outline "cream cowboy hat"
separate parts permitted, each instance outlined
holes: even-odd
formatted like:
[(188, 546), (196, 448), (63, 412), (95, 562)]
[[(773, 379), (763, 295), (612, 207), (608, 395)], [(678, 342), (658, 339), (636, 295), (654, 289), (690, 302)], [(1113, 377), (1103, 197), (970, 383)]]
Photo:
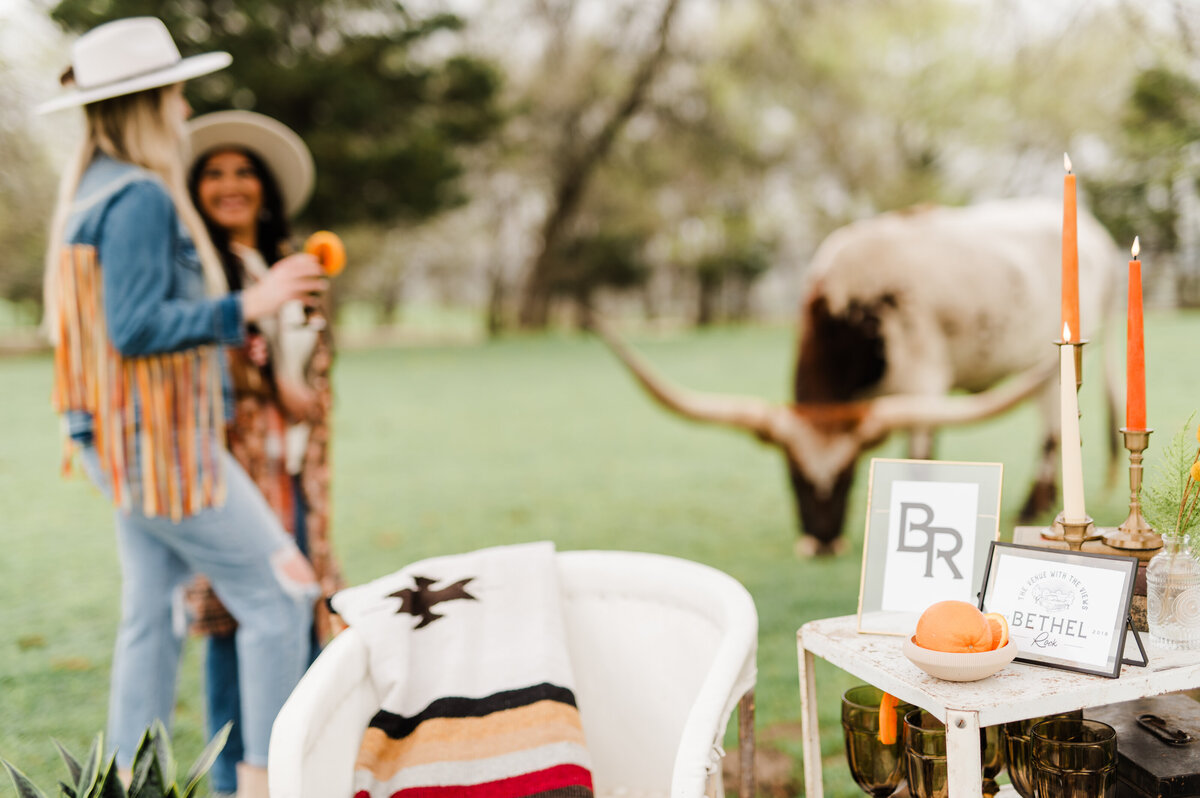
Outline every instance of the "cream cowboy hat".
[(66, 94), (38, 106), (37, 113), (45, 113), (168, 85), (223, 69), (231, 63), (232, 58), (228, 52), (213, 52), (182, 59), (164, 23), (155, 17), (135, 17), (112, 21), (98, 26), (79, 37), (72, 46), (72, 68), (75, 86)]
[(264, 161), (279, 187), (286, 213), (292, 217), (303, 208), (313, 192), (315, 169), (311, 153), (301, 138), (287, 126), (270, 117), (254, 112), (234, 110), (206, 114), (189, 121), (188, 128), (193, 161), (213, 151), (224, 149), (244, 149), (252, 152)]

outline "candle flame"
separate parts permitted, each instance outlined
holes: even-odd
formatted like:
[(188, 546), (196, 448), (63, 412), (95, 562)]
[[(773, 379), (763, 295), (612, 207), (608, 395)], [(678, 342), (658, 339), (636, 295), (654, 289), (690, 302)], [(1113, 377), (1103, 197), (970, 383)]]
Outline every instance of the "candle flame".
[(1068, 173), (1072, 173), (1072, 164), (1070, 159), (1066, 152), (1064, 154), (1064, 165), (1065, 169)]
[(1135, 239), (1132, 245), (1131, 250), (1132, 255), (1134, 259), (1138, 258), (1140, 251), (1139, 237), (1135, 236)]
[(1063, 330), (1063, 342), (1071, 342), (1071, 330), (1068, 323), (1064, 321)]

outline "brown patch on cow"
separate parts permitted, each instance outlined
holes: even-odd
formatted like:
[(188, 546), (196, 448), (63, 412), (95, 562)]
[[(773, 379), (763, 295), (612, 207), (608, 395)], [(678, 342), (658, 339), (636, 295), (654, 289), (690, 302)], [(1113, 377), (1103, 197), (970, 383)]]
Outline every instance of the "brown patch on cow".
[(860, 398), (880, 382), (886, 371), (886, 346), (881, 327), (881, 310), (896, 299), (853, 300), (842, 313), (835, 315), (830, 311), (827, 298), (815, 295), (807, 304), (794, 382), (794, 398), (798, 404), (844, 402)]
[(870, 400), (838, 403), (817, 402), (793, 404), (789, 406), (790, 411), (815, 426), (838, 431), (849, 431), (855, 429), (863, 420), (869, 411), (871, 404)]

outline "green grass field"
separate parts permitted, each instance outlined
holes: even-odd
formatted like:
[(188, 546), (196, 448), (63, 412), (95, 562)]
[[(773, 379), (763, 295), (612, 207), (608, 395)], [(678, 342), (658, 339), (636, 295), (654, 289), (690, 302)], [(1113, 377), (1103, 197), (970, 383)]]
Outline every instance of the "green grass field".
[[(368, 581), (416, 559), (504, 543), (550, 538), (562, 549), (604, 548), (661, 552), (712, 564), (741, 580), (755, 597), (760, 619), (758, 725), (764, 744), (793, 755), (800, 778), (795, 630), (807, 620), (855, 612), (858, 591), (867, 461), (863, 459), (847, 527), (852, 551), (836, 560), (802, 561), (793, 556), (796, 525), (781, 456), (741, 433), (689, 424), (665, 414), (645, 397), (595, 339), (583, 336), (520, 338), (466, 347), (380, 349), (345, 352), (337, 365), (334, 541), (350, 583)], [(61, 774), (51, 737), (79, 752), (104, 725), (110, 652), (118, 610), (119, 581), (109, 508), (84, 479), (59, 480), (57, 424), (48, 407), (50, 368), (46, 357), (0, 359), (4, 432), (0, 439), (0, 598), (0, 752), (49, 790)], [(666, 374), (694, 388), (785, 398), (790, 377), (793, 332), (784, 328), (744, 328), (634, 338), (634, 344)], [(1200, 315), (1153, 315), (1147, 325), (1150, 423), (1158, 429), (1150, 455), (1200, 404), (1187, 347), (1200, 331)], [(1003, 530), (1010, 532), (1031, 477), (1039, 436), (1033, 408), (1024, 407), (999, 419), (943, 434), (937, 453), (942, 459), (1004, 461)], [(1124, 518), (1125, 479), (1106, 489), (1099, 351), (1094, 345), (1088, 355), (1083, 403), (1088, 509), (1100, 523), (1114, 525)], [(860, 796), (844, 767), (837, 696), (854, 680), (821, 662), (817, 672), (827, 795)], [(182, 675), (175, 730), (182, 761), (189, 763), (202, 745), (198, 647), (192, 640)], [(874, 454), (903, 457), (903, 442), (895, 437)], [(0, 796), (14, 794), (5, 779)]]

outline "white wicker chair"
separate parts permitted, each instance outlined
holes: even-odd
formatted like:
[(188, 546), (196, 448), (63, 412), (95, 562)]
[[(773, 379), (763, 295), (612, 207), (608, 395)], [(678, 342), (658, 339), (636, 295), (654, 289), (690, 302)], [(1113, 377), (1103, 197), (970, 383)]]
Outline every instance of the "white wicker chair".
[[(583, 551), (557, 554), (568, 644), (597, 794), (604, 795), (693, 797), (725, 794), (721, 779), (721, 744), (732, 709), (740, 703), (739, 736), (742, 766), (738, 788), (744, 798), (753, 796), (753, 697), (758, 619), (751, 596), (737, 580), (711, 567), (673, 557), (635, 552)], [(286, 703), (274, 724), (269, 755), (271, 798), (350, 798), (353, 767), (362, 733), (380, 705), (362, 638), (351, 628), (337, 637), (320, 655)]]

